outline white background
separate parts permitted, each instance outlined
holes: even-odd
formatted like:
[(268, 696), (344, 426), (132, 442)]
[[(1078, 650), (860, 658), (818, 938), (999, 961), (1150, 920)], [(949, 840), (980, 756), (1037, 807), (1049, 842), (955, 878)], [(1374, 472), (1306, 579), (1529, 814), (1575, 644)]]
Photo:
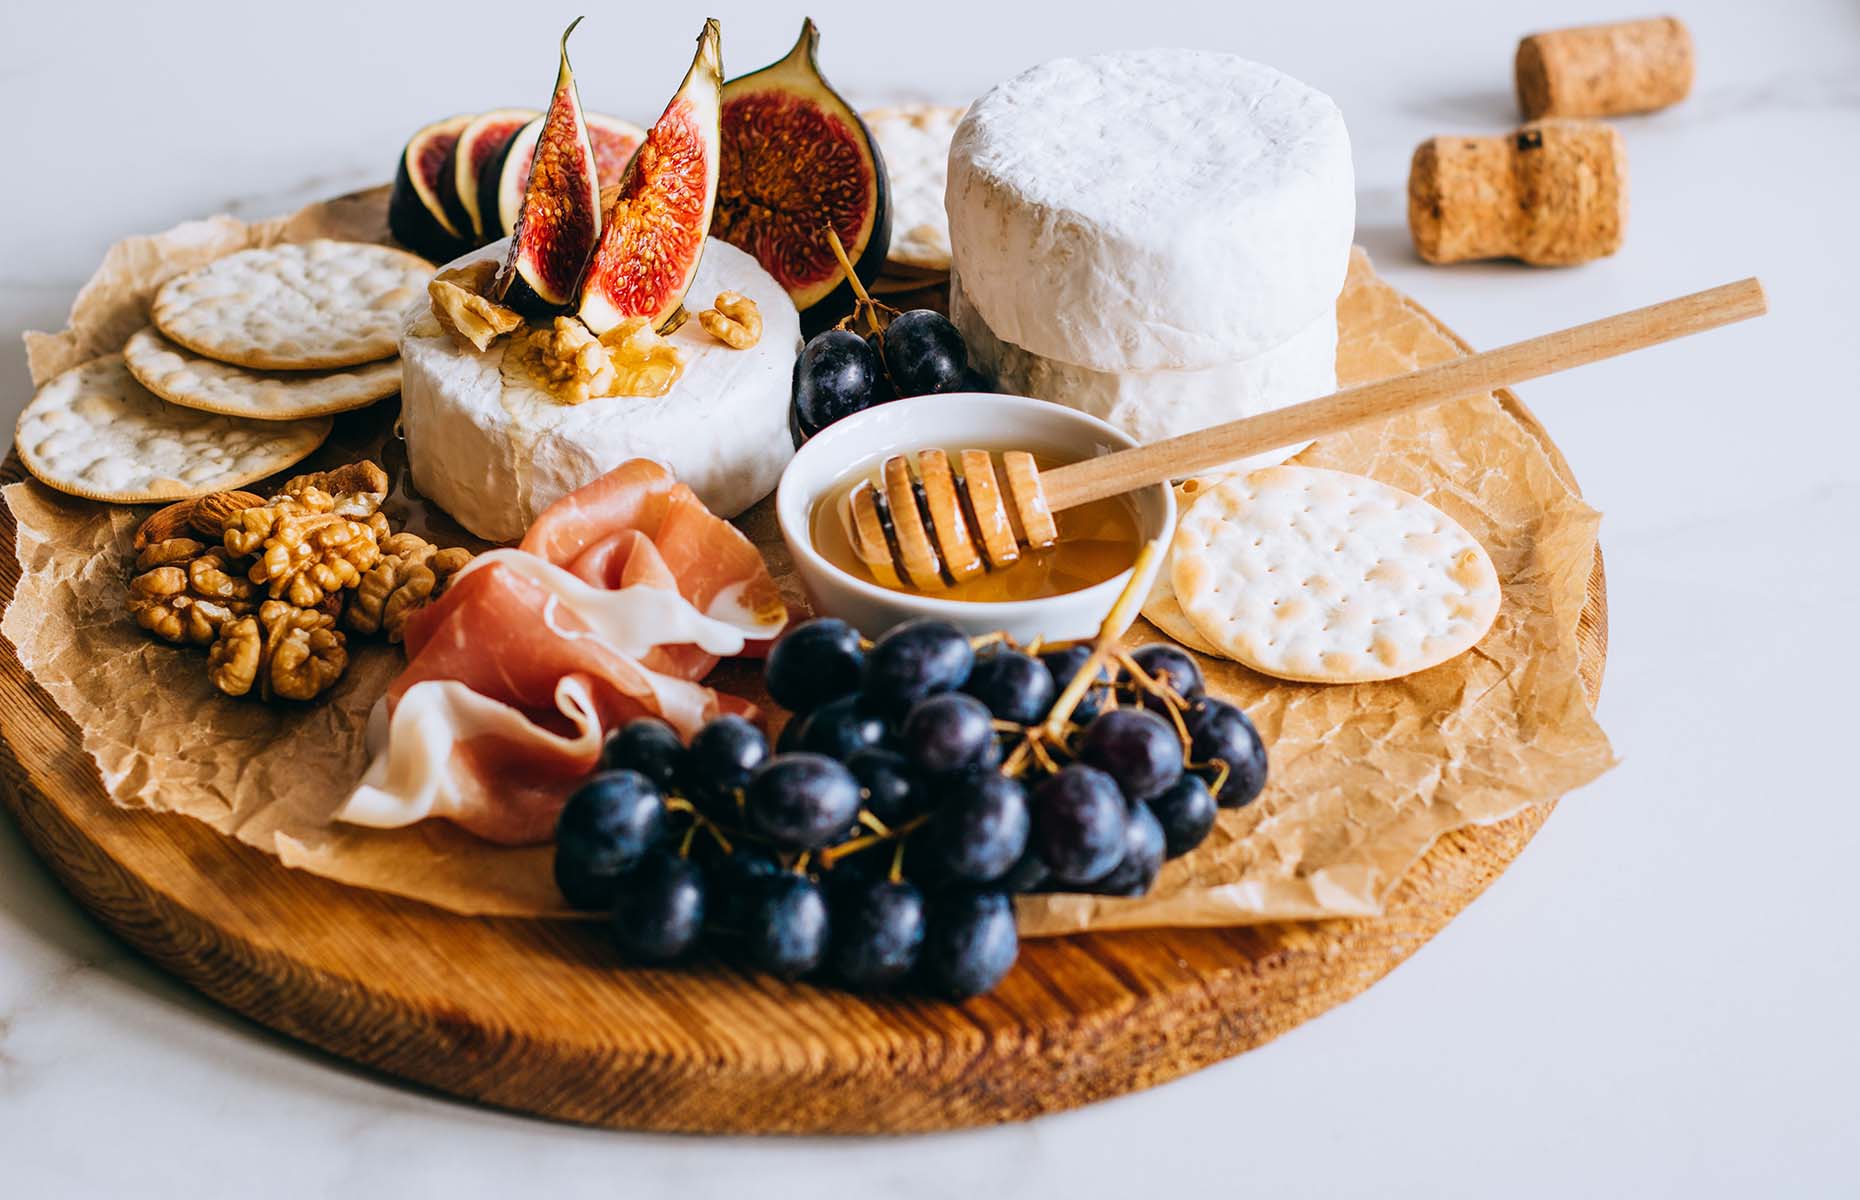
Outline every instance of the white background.
[[(883, 1140), (699, 1140), (578, 1130), (479, 1110), (370, 1078), (221, 1012), (134, 958), (82, 916), (0, 820), (0, 1192), (9, 1196), (279, 1194), (504, 1196), (1051, 1195), (1853, 1195), (1860, 1089), (1856, 740), (1860, 613), (1855, 212), (1860, 172), (1860, 10), (1853, 2), (1676, 4), (1698, 41), (1698, 89), (1680, 108), (1620, 122), (1632, 161), (1633, 217), (1620, 255), (1576, 270), (1420, 265), (1405, 237), (1403, 190), (1411, 148), (1436, 132), (1496, 133), (1515, 121), (1509, 73), (1515, 39), (1534, 29), (1640, 14), (1608, 3), (1021, 4), (814, 4), (830, 77), (857, 101), (965, 100), (1018, 69), (1060, 54), (1164, 44), (1221, 48), (1273, 63), (1334, 95), (1353, 130), (1362, 241), (1383, 271), (1478, 345), (1488, 345), (1756, 272), (1771, 290), (1768, 319), (1525, 388), (1605, 518), (1612, 644), (1600, 714), (1624, 762), (1561, 806), (1525, 855), (1460, 920), (1368, 994), (1249, 1055), (1153, 1091), (1028, 1124), (947, 1136)], [(6, 0), (1, 18), (0, 405), (9, 421), (30, 393), (18, 331), (57, 328), (74, 291), (111, 240), (220, 210), (255, 218), (388, 177), (405, 135), (440, 114), (543, 99), (570, 4), (93, 5)], [(591, 4), (574, 53), (588, 106), (649, 121), (681, 74), (703, 11), (670, 5)], [(732, 74), (775, 58), (790, 44), (802, 8), (717, 3)]]

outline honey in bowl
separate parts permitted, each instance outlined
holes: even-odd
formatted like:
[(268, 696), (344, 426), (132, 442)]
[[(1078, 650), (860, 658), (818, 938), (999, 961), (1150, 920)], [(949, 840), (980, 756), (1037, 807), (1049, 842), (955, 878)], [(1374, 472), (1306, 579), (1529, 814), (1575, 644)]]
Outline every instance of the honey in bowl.
[[(1132, 567), (1142, 543), (1136, 510), (1128, 496), (1116, 496), (1079, 505), (1054, 514), (1059, 537), (1045, 550), (1022, 547), (1019, 560), (932, 593), (936, 598), (970, 602), (998, 602), (1036, 600), (1082, 590), (1111, 579)], [(838, 481), (819, 498), (809, 519), (812, 544), (822, 557), (851, 576), (896, 591), (917, 594), (917, 589), (876, 579), (855, 553), (850, 530), (849, 498), (854, 487), (875, 474), (876, 463), (869, 463)], [(1035, 464), (1043, 472), (1064, 464), (1064, 459), (1035, 453)], [(953, 461), (958, 451), (947, 451)]]

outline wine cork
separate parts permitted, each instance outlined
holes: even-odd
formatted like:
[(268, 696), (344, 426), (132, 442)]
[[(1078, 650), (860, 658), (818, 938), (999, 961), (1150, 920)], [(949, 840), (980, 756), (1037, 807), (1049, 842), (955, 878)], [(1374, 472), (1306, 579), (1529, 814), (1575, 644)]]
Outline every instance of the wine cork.
[(1537, 265), (1571, 265), (1610, 255), (1621, 246), (1627, 215), (1626, 155), (1622, 139), (1614, 128), (1597, 121), (1550, 120), (1528, 123), (1509, 134), (1491, 137), (1437, 137), (1421, 144), (1413, 155), (1409, 184), (1409, 224), (1416, 250), (1425, 261), (1440, 263), (1508, 257)]
[(1533, 34), (1520, 40), (1515, 59), (1515, 81), (1520, 108), (1527, 121), (1545, 117), (1599, 117), (1651, 111), (1677, 103), (1688, 95), (1694, 78), (1694, 53), (1690, 34), (1678, 18), (1664, 17)]

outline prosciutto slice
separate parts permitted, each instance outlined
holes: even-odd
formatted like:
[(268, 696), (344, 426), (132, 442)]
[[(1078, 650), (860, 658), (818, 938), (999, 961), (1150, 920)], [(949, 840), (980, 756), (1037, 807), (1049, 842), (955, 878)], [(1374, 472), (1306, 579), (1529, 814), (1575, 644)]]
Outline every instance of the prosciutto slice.
[(640, 715), (660, 715), (686, 738), (723, 711), (754, 715), (753, 707), (699, 683), (720, 658), (766, 646), (788, 617), (773, 581), (754, 546), (655, 462), (634, 459), (561, 500), (541, 515), (519, 547), (480, 554), (437, 601), (411, 616), (405, 630), (408, 666), (390, 687), (370, 726), (375, 759), (336, 819), (373, 827), (400, 827), (435, 817), (447, 819), (488, 840), (510, 845), (547, 841), (566, 795), (593, 768), (606, 732)]

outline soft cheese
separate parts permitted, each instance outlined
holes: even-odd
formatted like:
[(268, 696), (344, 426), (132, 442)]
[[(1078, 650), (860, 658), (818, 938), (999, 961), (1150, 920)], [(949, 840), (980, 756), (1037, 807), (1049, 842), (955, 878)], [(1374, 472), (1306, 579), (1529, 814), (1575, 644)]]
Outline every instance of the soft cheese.
[(954, 263), (973, 303), (1001, 339), (1044, 357), (1104, 371), (1197, 368), (1254, 358), (1287, 342), (1325, 314), (1342, 288), (1354, 225), (1354, 187), (1349, 143), (1341, 113), (1327, 96), (1274, 69), (1226, 54), (1186, 50), (1153, 50), (1048, 62), (996, 87), (971, 107), (951, 146), (946, 202)]
[[(508, 337), (480, 353), (448, 336), (424, 306), (409, 313), (402, 340), (402, 421), (415, 486), (475, 534), (495, 542), (519, 539), (542, 509), (625, 460), (644, 457), (662, 462), (719, 516), (735, 516), (772, 490), (794, 450), (786, 424), (792, 366), (801, 342), (798, 314), (786, 293), (747, 253), (714, 238), (707, 245), (689, 300), (694, 307), (707, 307), (720, 291), (736, 291), (756, 302), (764, 322), (761, 340), (747, 351), (729, 348), (690, 320), (669, 337), (687, 357), (683, 375), (664, 397), (604, 397), (576, 405), (564, 404), (516, 368), (503, 369)], [(498, 242), (459, 261), (502, 256), (505, 243)]]
[[(967, 295), (963, 276), (953, 276), (950, 285), (950, 316), (965, 339), (973, 364), (996, 380), (1002, 391), (1058, 402), (1108, 421), (1144, 443), (1256, 414), (1335, 391), (1337, 328), (1334, 304), (1284, 342), (1248, 359), (1204, 368), (1109, 371), (1094, 370), (1037, 355), (998, 336)], [(1279, 464), (1301, 447), (1293, 446), (1244, 459), (1234, 470)]]

